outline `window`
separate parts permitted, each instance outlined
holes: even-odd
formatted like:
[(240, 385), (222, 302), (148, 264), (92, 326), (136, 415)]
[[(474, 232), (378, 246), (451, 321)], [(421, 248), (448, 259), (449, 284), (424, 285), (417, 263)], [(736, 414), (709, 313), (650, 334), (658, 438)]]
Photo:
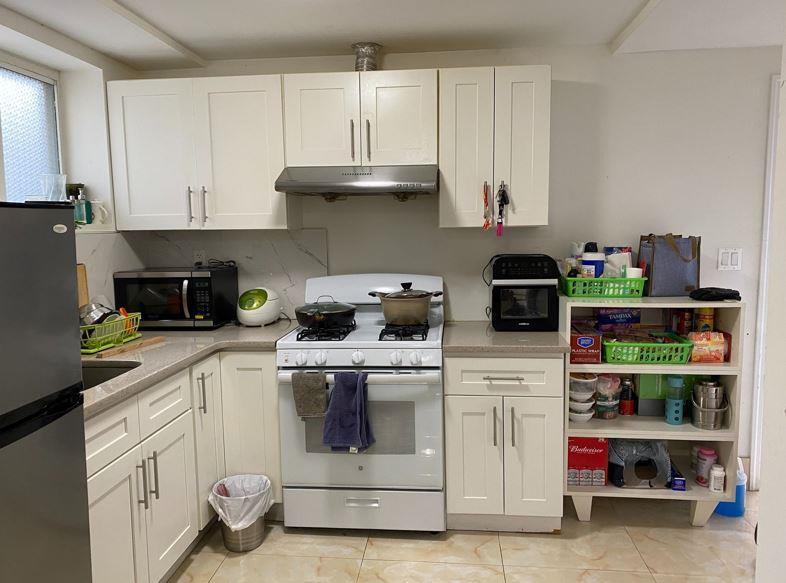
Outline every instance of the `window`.
[(38, 196), (42, 193), (41, 174), (60, 173), (54, 84), (0, 66), (0, 124), (5, 186), (5, 200), (15, 202), (23, 202), (27, 196)]

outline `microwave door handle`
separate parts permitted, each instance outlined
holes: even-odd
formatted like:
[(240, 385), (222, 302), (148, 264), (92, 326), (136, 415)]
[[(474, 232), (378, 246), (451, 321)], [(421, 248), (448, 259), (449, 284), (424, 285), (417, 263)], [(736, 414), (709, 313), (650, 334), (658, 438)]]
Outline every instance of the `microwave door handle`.
[(182, 285), (181, 292), (181, 299), (183, 307), (183, 311), (186, 319), (191, 319), (190, 311), (188, 305), (188, 290), (189, 280), (184, 278)]

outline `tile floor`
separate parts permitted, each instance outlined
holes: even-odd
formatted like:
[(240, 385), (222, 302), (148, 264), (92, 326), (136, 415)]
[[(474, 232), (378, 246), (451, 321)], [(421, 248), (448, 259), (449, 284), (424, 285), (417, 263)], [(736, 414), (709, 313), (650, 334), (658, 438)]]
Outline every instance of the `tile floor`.
[(747, 516), (737, 519), (713, 516), (705, 528), (690, 527), (688, 502), (594, 499), (592, 522), (580, 524), (567, 498), (561, 535), (535, 535), (452, 531), (440, 534), (285, 529), (281, 524), (268, 524), (264, 544), (250, 553), (236, 554), (225, 551), (219, 529), (213, 526), (169, 583), (230, 583), (348, 582), (352, 583), (433, 582), (521, 583), (542, 582), (567, 583), (704, 583), (753, 581), (755, 554), (753, 535), (757, 509), (756, 494), (749, 494)]

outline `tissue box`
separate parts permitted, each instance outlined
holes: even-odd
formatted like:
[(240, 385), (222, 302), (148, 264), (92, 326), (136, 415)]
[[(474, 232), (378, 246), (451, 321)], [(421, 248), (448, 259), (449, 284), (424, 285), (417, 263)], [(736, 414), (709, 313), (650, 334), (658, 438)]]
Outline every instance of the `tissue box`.
[(608, 441), (604, 438), (590, 438), (568, 437), (568, 486), (605, 486), (607, 482), (608, 458)]

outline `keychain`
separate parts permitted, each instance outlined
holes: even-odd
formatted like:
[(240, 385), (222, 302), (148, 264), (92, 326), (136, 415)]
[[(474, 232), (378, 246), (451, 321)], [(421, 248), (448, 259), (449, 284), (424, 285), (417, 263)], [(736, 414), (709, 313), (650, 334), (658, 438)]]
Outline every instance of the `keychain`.
[(482, 228), (485, 232), (491, 228), (492, 220), (492, 214), (489, 205), (489, 186), (487, 181), (484, 181), (482, 193), (483, 205), (483, 216), (484, 220)]
[(504, 228), (504, 212), (505, 206), (509, 204), (510, 202), (509, 196), (507, 192), (507, 187), (503, 181), (501, 181), (499, 189), (496, 196), (498, 207), (497, 225), (496, 230), (497, 237), (502, 237)]

